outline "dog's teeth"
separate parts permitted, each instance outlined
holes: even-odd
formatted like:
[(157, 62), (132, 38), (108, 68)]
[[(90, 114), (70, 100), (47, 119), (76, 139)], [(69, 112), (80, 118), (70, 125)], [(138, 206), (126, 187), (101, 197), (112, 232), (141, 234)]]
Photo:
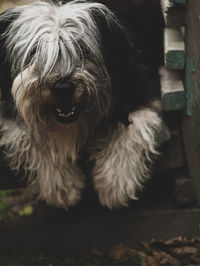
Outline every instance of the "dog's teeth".
[(62, 111), (58, 108), (56, 108), (56, 112), (57, 110), (60, 114), (61, 112)]
[(66, 114), (59, 112), (58, 116), (60, 117), (64, 117), (67, 118), (75, 114), (75, 112), (71, 111), (73, 112), (71, 112), (67, 114)]
[(66, 118), (71, 116), (74, 115), (74, 112), (71, 112), (69, 113), (65, 116)]

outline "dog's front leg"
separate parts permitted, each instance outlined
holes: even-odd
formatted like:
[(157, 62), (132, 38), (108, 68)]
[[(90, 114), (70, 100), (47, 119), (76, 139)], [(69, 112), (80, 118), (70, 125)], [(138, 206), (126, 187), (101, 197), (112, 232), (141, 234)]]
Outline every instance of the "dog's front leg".
[(81, 191), (84, 186), (84, 176), (82, 172), (75, 161), (74, 164), (64, 153), (59, 155), (51, 146), (37, 146), (34, 141), (27, 132), (26, 130), (17, 126), (17, 124), (11, 121), (3, 121), (2, 119), (1, 128), (2, 137), (0, 144), (6, 150), (7, 159), (12, 170), (19, 172), (22, 166), (29, 179), (30, 191), (39, 196), (39, 199), (46, 201), (48, 204), (67, 209), (71, 206), (77, 203), (81, 196)]
[(77, 166), (73, 164), (68, 160), (65, 165), (55, 165), (54, 163), (50, 162), (44, 158), (39, 169), (37, 171), (37, 177), (33, 183), (32, 181), (32, 189), (35, 190), (38, 195), (39, 193), (39, 199), (43, 200), (47, 202), (47, 204), (66, 209), (67, 210), (71, 206), (75, 205), (81, 196), (81, 191), (84, 186), (84, 177), (81, 171)]
[(156, 137), (161, 127), (161, 120), (157, 113), (148, 108), (145, 108), (129, 114), (129, 119), (132, 123), (126, 128), (120, 121), (116, 128), (109, 137), (109, 141), (105, 140), (105, 145), (97, 152), (93, 156), (96, 162), (92, 173), (94, 178), (94, 184), (95, 188), (98, 192), (101, 204), (111, 208), (123, 206), (127, 206), (129, 199), (136, 199), (136, 190), (142, 187), (143, 182), (149, 176), (150, 166), (152, 162), (152, 155), (157, 155), (156, 146)]

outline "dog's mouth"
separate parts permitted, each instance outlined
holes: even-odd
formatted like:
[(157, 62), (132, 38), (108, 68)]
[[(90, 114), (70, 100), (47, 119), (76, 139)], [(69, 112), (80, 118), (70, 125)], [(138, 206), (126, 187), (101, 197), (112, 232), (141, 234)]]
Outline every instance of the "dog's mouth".
[(56, 120), (62, 123), (68, 124), (66, 123), (71, 123), (77, 120), (79, 115), (79, 107), (74, 104), (73, 104), (70, 106), (58, 105), (55, 106), (55, 114)]

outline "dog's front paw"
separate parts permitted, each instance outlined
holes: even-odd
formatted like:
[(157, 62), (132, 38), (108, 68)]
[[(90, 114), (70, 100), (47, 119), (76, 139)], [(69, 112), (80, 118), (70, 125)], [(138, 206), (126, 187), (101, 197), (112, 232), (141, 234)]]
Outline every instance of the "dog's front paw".
[(37, 194), (39, 199), (45, 201), (49, 205), (53, 206), (67, 210), (71, 206), (75, 205), (79, 201), (81, 197), (81, 192), (84, 186), (84, 176), (82, 172), (77, 166), (72, 164), (69, 162), (63, 166), (59, 168), (52, 163), (48, 163), (49, 168), (47, 168), (45, 162), (38, 170), (36, 178), (30, 184), (31, 190)]
[(45, 195), (40, 195), (39, 198), (43, 200), (49, 205), (66, 210), (68, 210), (70, 206), (74, 206), (80, 199), (81, 197), (81, 193), (80, 189), (76, 188), (72, 186), (64, 190), (65, 189), (59, 189), (51, 192), (53, 193)]
[(113, 175), (109, 177), (108, 176), (104, 178), (97, 179), (96, 178), (94, 182), (95, 188), (98, 192), (99, 198), (101, 205), (106, 206), (111, 209), (116, 208), (124, 207), (128, 207), (128, 203), (130, 199), (137, 199), (135, 193), (136, 195), (136, 184), (135, 184), (133, 179), (132, 178), (128, 178), (123, 175), (119, 176), (120, 173), (113, 173)]

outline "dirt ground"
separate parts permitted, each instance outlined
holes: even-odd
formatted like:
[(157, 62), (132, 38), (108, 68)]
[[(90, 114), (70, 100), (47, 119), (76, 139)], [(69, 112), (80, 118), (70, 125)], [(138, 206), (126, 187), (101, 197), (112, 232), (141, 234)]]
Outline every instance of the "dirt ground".
[(62, 255), (58, 257), (47, 255), (42, 252), (36, 254), (32, 253), (28, 254), (11, 254), (4, 251), (0, 251), (0, 265), (3, 266), (157, 266), (161, 265), (170, 266), (189, 266), (200, 265), (200, 239), (195, 239), (189, 241), (180, 237), (168, 240), (167, 242), (159, 242), (153, 241), (150, 243), (141, 242), (140, 248), (134, 249), (121, 244), (118, 245), (105, 252), (94, 248), (90, 253), (80, 256), (74, 256), (76, 257)]
[[(167, 241), (157, 241), (153, 240), (148, 243), (141, 240), (136, 247), (125, 246), (122, 242), (106, 250), (101, 250), (95, 247), (86, 254), (82, 254), (81, 256), (71, 256), (63, 254), (64, 255), (58, 257), (45, 254), (43, 251), (35, 253), (27, 253), (27, 252), (20, 254), (6, 250), (0, 250), (0, 266), (62, 266), (157, 266), (161, 265), (170, 266), (189, 266), (200, 265), (200, 238), (197, 237), (191, 240), (186, 239), (180, 236), (180, 237), (171, 238)], [(44, 216), (50, 210), (44, 205), (39, 203), (33, 199), (26, 193), (22, 190), (15, 190), (13, 191), (0, 191), (0, 223), (7, 223), (15, 221), (17, 222), (19, 219), (28, 218), (33, 219), (37, 216)]]

